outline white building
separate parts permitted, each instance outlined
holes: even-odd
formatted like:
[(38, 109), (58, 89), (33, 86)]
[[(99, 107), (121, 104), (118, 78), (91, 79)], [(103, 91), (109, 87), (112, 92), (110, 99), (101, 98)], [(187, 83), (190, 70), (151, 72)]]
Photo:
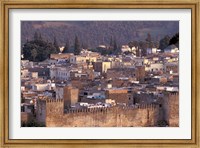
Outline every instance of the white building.
[(68, 68), (63, 67), (59, 67), (58, 69), (57, 67), (56, 79), (62, 80), (66, 80), (69, 79), (70, 75), (70, 72)]
[(70, 76), (70, 74), (71, 68), (69, 67), (54, 67), (50, 68), (50, 75), (51, 79), (66, 80), (68, 80)]
[(81, 63), (92, 62), (96, 62), (97, 58), (98, 57), (88, 56), (74, 56), (70, 57), (70, 63), (76, 64)]
[(157, 53), (157, 48), (152, 48), (152, 52), (153, 54)]
[(21, 78), (25, 78), (29, 77), (29, 73), (28, 69), (22, 69), (21, 72)]
[(153, 54), (157, 53), (157, 48), (148, 48), (146, 49), (147, 53), (148, 54)]
[(164, 52), (167, 53), (175, 53), (179, 52), (179, 50), (176, 46), (172, 44), (173, 45), (171, 45), (164, 49)]
[(161, 63), (153, 63), (147, 66), (145, 66), (145, 71), (152, 72), (156, 72), (165, 70), (164, 69), (164, 65)]
[(31, 62), (28, 60), (21, 60), (21, 66), (23, 67), (30, 68), (28, 67), (33, 67), (33, 62)]
[[(127, 45), (122, 45), (121, 50), (122, 52), (131, 51), (133, 50)], [(135, 48), (134, 46), (133, 48)]]
[(46, 83), (42, 84), (33, 84), (32, 86), (32, 90), (35, 91), (42, 91), (55, 89), (55, 83)]

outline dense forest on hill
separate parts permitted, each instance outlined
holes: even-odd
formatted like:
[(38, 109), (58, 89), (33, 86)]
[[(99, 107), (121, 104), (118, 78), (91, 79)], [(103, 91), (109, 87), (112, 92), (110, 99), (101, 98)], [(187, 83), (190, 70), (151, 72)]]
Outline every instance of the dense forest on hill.
[(34, 32), (38, 32), (42, 34), (43, 40), (54, 43), (55, 37), (59, 46), (65, 46), (68, 41), (69, 46), (73, 46), (75, 37), (76, 36), (78, 37), (80, 42), (81, 46), (85, 46), (90, 48), (94, 48), (101, 44), (105, 45), (109, 45), (111, 38), (115, 38), (116, 41), (119, 46), (124, 44), (128, 44), (132, 40), (142, 41), (146, 39), (148, 33), (151, 34), (152, 41), (160, 41), (165, 35), (172, 36), (179, 31), (179, 25), (178, 21), (61, 21), (57, 22), (49, 21), (21, 21), (21, 37), (22, 47), (28, 40), (32, 40), (34, 37)]

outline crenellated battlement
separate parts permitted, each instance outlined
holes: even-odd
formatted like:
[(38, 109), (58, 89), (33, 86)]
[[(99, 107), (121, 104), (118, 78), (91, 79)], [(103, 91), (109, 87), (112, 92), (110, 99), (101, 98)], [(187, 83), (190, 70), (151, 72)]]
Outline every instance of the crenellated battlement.
[(63, 99), (46, 99), (46, 103), (56, 103), (56, 102), (60, 103), (64, 103)]
[(47, 116), (52, 116), (58, 114), (63, 114), (64, 112), (64, 103), (63, 99), (47, 99), (46, 102), (46, 110)]
[(116, 110), (135, 110), (146, 109), (153, 110), (159, 107), (158, 105), (154, 104), (145, 104), (134, 106), (121, 106), (105, 107), (88, 108), (78, 109), (66, 109), (65, 111), (64, 106), (64, 100), (62, 99), (48, 99), (46, 100), (47, 106), (47, 110), (51, 112), (51, 113), (56, 112), (57, 112), (58, 108), (61, 110), (66, 114), (75, 113), (89, 113), (106, 112)]
[(159, 107), (159, 105), (157, 104), (142, 104), (137, 107), (140, 109), (152, 109), (153, 110)]
[(87, 126), (91, 127), (100, 126), (106, 127), (113, 126), (119, 127), (117, 126), (152, 126), (156, 125), (157, 120), (159, 115), (159, 105), (153, 104), (146, 104), (134, 106), (122, 106), (118, 105), (111, 107), (106, 107), (84, 108), (79, 108), (73, 109), (75, 108), (70, 108), (64, 109), (64, 101), (61, 99), (54, 100), (50, 99), (46, 101), (46, 110), (47, 114), (46, 119), (46, 125), (49, 126), (64, 126), (71, 127), (75, 126), (82, 127)]
[(169, 95), (172, 96), (178, 96), (179, 94), (179, 92), (169, 92)]
[(54, 112), (50, 112), (48, 116), (47, 115), (46, 125), (48, 126), (71, 127), (94, 127), (98, 126), (103, 127), (117, 127), (122, 126), (126, 127), (137, 126), (156, 126), (159, 116), (159, 112), (158, 105), (148, 104), (150, 105), (132, 106), (121, 106), (107, 107), (95, 108), (73, 109), (69, 109), (65, 110), (64, 114), (58, 114), (60, 113), (55, 111), (57, 110), (54, 107)]
[(106, 107), (92, 108), (76, 109), (71, 109), (65, 110), (66, 115), (67, 114), (74, 113), (96, 113), (100, 112), (99, 113), (111, 111), (116, 110), (114, 111), (120, 110), (124, 110), (122, 111), (129, 110), (136, 110), (145, 109), (154, 110), (158, 108), (159, 106), (160, 105), (152, 104), (142, 104), (144, 105), (134, 106), (120, 106)]
[(82, 112), (86, 113), (99, 112), (104, 112), (108, 111), (108, 108), (106, 107), (102, 107), (100, 108), (91, 108), (77, 109), (69, 109), (65, 111), (66, 114), (73, 113), (84, 113)]

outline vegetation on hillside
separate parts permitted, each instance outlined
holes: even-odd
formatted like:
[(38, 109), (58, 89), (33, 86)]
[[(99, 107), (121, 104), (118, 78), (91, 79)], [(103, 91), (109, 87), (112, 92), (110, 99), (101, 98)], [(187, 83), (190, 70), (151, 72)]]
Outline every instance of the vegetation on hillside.
[(54, 22), (48, 21), (50, 22), (44, 21), (22, 21), (21, 33), (22, 35), (22, 46), (28, 38), (30, 41), (33, 37), (34, 32), (41, 32), (45, 41), (54, 42), (54, 38), (55, 36), (60, 46), (65, 46), (67, 39), (70, 46), (74, 46), (74, 40), (76, 35), (79, 39), (80, 45), (86, 48), (94, 48), (100, 45), (110, 45), (111, 36), (116, 39), (118, 46), (126, 44), (131, 41), (145, 41), (147, 33), (151, 34), (151, 41), (155, 41), (159, 42), (161, 38), (167, 35), (171, 36), (175, 34), (179, 29), (179, 25), (178, 21), (66, 21)]
[(56, 46), (55, 41), (53, 45), (51, 42), (44, 41), (40, 33), (35, 32), (35, 34), (33, 40), (29, 41), (27, 39), (27, 41), (22, 48), (22, 53), (24, 58), (22, 59), (27, 60), (38, 62), (43, 61), (48, 58), (49, 58), (50, 54), (54, 53), (58, 53), (59, 52), (58, 49), (59, 48), (58, 45)]
[[(23, 59), (32, 61), (37, 62), (43, 61), (49, 58), (50, 54), (56, 53), (60, 53), (60, 48), (59, 50), (60, 45), (57, 40), (57, 39), (54, 35), (54, 38), (53, 43), (44, 40), (44, 39), (41, 34), (42, 33), (35, 32), (34, 34), (34, 38), (30, 41), (28, 41), (28, 39), (22, 48)], [(179, 43), (179, 33), (177, 33), (171, 37), (167, 35), (162, 38), (159, 42), (157, 41), (153, 41), (152, 37), (150, 33), (147, 33), (146, 38), (145, 40), (141, 41), (134, 40), (127, 43), (125, 44), (128, 44), (130, 48), (135, 47), (137, 47), (137, 49), (141, 49), (141, 55), (146, 55), (147, 50), (145, 49), (150, 48), (158, 48), (162, 50), (163, 50), (168, 46), (172, 44), (178, 45)], [(115, 36), (111, 36), (109, 45), (104, 48), (102, 47), (88, 48), (88, 50), (101, 53), (103, 55), (109, 55), (113, 54), (116, 55), (121, 53), (121, 46)], [(81, 51), (81, 49), (85, 48), (84, 46), (86, 45), (82, 44), (81, 45), (81, 41), (78, 36), (75, 36), (73, 47), (69, 45), (69, 40), (66, 40), (66, 43), (62, 52), (63, 53), (74, 53), (75, 55), (79, 55)], [(137, 57), (139, 53), (140, 52), (136, 52)]]

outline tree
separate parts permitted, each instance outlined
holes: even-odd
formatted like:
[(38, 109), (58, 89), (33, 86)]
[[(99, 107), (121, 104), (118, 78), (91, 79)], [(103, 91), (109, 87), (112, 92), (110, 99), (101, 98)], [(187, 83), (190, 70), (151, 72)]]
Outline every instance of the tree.
[[(149, 45), (148, 46), (148, 42), (144, 41), (139, 41), (138, 46), (139, 44), (139, 49), (136, 53), (136, 55), (142, 56), (146, 56), (147, 53), (146, 50), (147, 49)], [(138, 53), (137, 54), (137, 52), (138, 52)]]
[(178, 46), (179, 46), (179, 33), (177, 33), (170, 39), (169, 44), (170, 45), (174, 44)]
[(77, 55), (79, 55), (81, 51), (80, 44), (77, 36), (75, 36), (74, 50), (74, 54)]
[(54, 43), (53, 44), (56, 49), (56, 52), (59, 53), (60, 51), (60, 49), (58, 45), (56, 37), (54, 35)]
[(69, 40), (67, 39), (65, 46), (62, 52), (63, 53), (68, 53), (69, 51)]
[(137, 48), (139, 46), (139, 42), (137, 41), (132, 41), (128, 43), (129, 48), (132, 50), (133, 47)]
[(169, 44), (170, 38), (167, 34), (165, 37), (160, 40), (159, 44), (159, 48), (162, 50), (164, 50)]
[(24, 56), (24, 60), (28, 60), (36, 62), (38, 62), (46, 60), (48, 57), (49, 59), (50, 54), (55, 53), (57, 53), (57, 51), (53, 44), (51, 43), (49, 43), (43, 40), (35, 40), (35, 37), (33, 40), (29, 41), (26, 42), (22, 48), (22, 51)]
[(41, 33), (39, 33), (38, 38), (40, 41), (43, 40)]
[(37, 32), (35, 32), (34, 35), (34, 39), (36, 42), (39, 38), (39, 36)]
[(110, 40), (109, 46), (112, 47), (113, 47), (113, 35), (112, 37), (111, 35)]
[(116, 39), (114, 39), (113, 44), (113, 49), (115, 52), (118, 48), (117, 44)]
[(37, 50), (34, 48), (35, 49), (31, 50), (31, 55), (34, 62), (37, 55)]
[(149, 42), (148, 45), (149, 48), (154, 48), (155, 46), (154, 42)]
[(149, 34), (148, 32), (146, 40), (147, 42), (151, 42), (152, 40), (150, 32)]
[(88, 43), (87, 42), (83, 42), (82, 45), (83, 50), (84, 49), (88, 49)]
[(48, 52), (49, 51), (50, 54), (56, 54), (57, 52), (57, 50), (52, 43), (48, 42), (47, 41), (45, 48)]
[(121, 48), (119, 47), (122, 47), (118, 45), (116, 39), (114, 39), (113, 48), (113, 50), (114, 54), (118, 54), (121, 53)]
[(138, 47), (139, 45), (138, 41), (133, 41), (133, 46)]
[(128, 45), (131, 50), (132, 50), (133, 46), (134, 48), (134, 43), (133, 42), (129, 42)]
[(160, 42), (156, 41), (154, 43), (154, 48), (159, 48), (159, 43)]
[(113, 36), (110, 37), (109, 50), (111, 50), (111, 53), (114, 47), (112, 46), (114, 46), (113, 37)]

